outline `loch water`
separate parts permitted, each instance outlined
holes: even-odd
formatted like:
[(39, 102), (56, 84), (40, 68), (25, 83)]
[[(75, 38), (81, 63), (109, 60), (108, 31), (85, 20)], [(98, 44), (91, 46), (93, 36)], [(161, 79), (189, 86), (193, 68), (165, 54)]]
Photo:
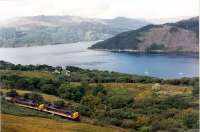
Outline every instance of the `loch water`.
[(119, 52), (99, 51), (94, 50), (90, 50), (87, 48), (96, 42), (81, 42), (69, 44), (51, 45), (31, 47), (11, 48), (0, 48), (0, 60), (11, 62), (17, 64), (46, 64), (54, 66), (65, 66), (69, 65), (81, 67), (81, 68), (94, 69), (113, 71), (124, 73), (143, 75), (159, 77), (166, 78), (172, 78), (189, 77), (198, 76), (199, 70), (199, 59), (198, 55), (163, 54), (163, 53), (152, 54), (142, 53)]

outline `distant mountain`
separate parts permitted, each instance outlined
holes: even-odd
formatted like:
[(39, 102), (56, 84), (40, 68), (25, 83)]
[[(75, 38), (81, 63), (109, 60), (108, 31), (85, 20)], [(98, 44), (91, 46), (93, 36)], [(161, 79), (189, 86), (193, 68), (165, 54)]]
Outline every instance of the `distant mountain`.
[(169, 23), (161, 25), (148, 25), (136, 30), (124, 32), (119, 34), (114, 37), (105, 40), (97, 43), (91, 47), (89, 48), (92, 49), (100, 49), (118, 51), (123, 50), (121, 51), (126, 51), (147, 52), (198, 52), (199, 37), (199, 20), (198, 16), (187, 20), (183, 20), (176, 23)]
[(137, 29), (149, 24), (150, 24), (150, 23), (144, 20), (134, 19), (132, 19), (124, 17), (118, 17), (114, 19), (104, 19), (103, 21), (108, 25), (111, 27), (116, 28), (120, 28), (130, 30)]
[(153, 24), (164, 24), (169, 22), (173, 23), (183, 20), (191, 18), (190, 16), (181, 16), (179, 17), (174, 17), (162, 18), (158, 18), (152, 19), (154, 18), (151, 19), (149, 19), (147, 20)]
[(22, 17), (8, 20), (0, 23), (0, 47), (16, 47), (29, 46), (44, 45), (51, 44), (72, 43), (82, 41), (86, 41), (103, 40), (111, 37), (122, 32), (139, 28), (150, 23), (143, 20), (139, 20), (126, 18), (121, 17), (113, 19), (96, 19), (84, 18), (72, 16), (35, 16), (33, 17)]

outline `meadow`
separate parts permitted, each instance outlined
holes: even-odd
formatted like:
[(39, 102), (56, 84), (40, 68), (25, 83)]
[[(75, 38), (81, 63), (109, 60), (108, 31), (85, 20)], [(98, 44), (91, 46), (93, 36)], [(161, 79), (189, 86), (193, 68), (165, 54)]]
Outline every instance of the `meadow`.
[(104, 127), (88, 124), (84, 123), (80, 123), (68, 121), (63, 121), (63, 122), (47, 119), (39, 117), (28, 117), (11, 115), (5, 114), (1, 114), (2, 124), (2, 132), (125, 132), (125, 130), (120, 128), (110, 127)]

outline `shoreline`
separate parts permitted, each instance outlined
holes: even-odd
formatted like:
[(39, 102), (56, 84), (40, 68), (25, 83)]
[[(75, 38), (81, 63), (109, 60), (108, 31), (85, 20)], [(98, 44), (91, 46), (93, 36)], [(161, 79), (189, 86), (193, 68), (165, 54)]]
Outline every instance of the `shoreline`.
[(134, 53), (149, 54), (170, 54), (185, 55), (193, 55), (198, 57), (199, 56), (199, 52), (184, 52), (170, 51), (166, 51), (158, 50), (147, 52), (148, 51), (139, 50), (125, 49), (95, 49), (87, 48), (90, 50), (101, 51), (116, 52), (121, 52)]

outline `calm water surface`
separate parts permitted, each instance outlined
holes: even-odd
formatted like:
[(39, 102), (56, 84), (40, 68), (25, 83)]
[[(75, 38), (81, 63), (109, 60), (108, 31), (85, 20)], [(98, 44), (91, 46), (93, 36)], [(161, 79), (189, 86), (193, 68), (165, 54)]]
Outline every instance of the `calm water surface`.
[(198, 57), (190, 56), (177, 55), (173, 54), (169, 55), (163, 54), (149, 54), (129, 53), (125, 53), (121, 52), (121, 53), (102, 51), (88, 50), (87, 48), (96, 42), (80, 42), (78, 43), (69, 44), (53, 45), (42, 46), (34, 47), (12, 48), (0, 48), (0, 60), (5, 60), (17, 64), (46, 64), (54, 66), (64, 66), (69, 65), (78, 66), (83, 68), (94, 69), (106, 70), (132, 74), (147, 75), (151, 76), (169, 78), (177, 78), (185, 76), (188, 77), (197, 76), (199, 71), (198, 67), (199, 65), (198, 61)]

